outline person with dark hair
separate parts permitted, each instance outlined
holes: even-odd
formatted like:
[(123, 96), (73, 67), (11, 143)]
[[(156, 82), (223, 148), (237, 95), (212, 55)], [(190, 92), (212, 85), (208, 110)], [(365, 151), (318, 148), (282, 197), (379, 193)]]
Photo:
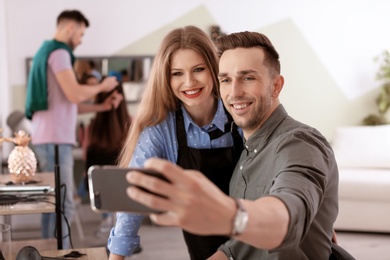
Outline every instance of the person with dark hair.
[[(114, 92), (120, 93), (119, 98), (115, 101), (119, 102), (119, 106), (113, 108), (107, 111), (97, 113), (85, 129), (85, 134), (82, 143), (83, 149), (85, 153), (85, 169), (84, 182), (86, 190), (88, 190), (88, 183), (87, 172), (90, 166), (97, 165), (116, 165), (118, 161), (118, 158), (129, 129), (131, 122), (131, 118), (128, 112), (126, 101), (124, 97), (124, 92), (121, 84), (120, 83), (112, 93), (101, 93), (96, 96), (95, 103), (99, 104), (104, 102), (108, 99), (112, 98)], [(99, 229), (95, 232), (98, 236), (103, 235), (108, 233), (113, 225), (112, 215), (107, 213), (102, 213), (102, 220)]]
[(74, 21), (79, 24), (83, 24), (86, 26), (84, 27), (89, 27), (89, 22), (87, 19), (80, 11), (76, 10), (63, 10), (65, 11), (61, 12), (57, 18), (57, 26), (59, 26), (62, 22), (67, 21)]
[[(53, 39), (45, 41), (34, 56), (29, 74), (25, 110), (26, 117), (32, 120), (32, 130), (31, 134), (33, 147), (38, 160), (41, 172), (54, 172), (55, 146), (58, 145), (60, 174), (61, 184), (67, 187), (61, 189), (61, 196), (64, 200), (64, 215), (62, 219), (63, 245), (65, 249), (70, 247), (69, 230), (67, 223), (71, 223), (74, 211), (73, 190), (74, 192), (73, 167), (74, 162), (72, 152), (73, 147), (76, 142), (77, 113), (109, 110), (115, 102), (98, 105), (92, 104), (78, 104), (93, 97), (100, 92), (110, 92), (118, 83), (114, 77), (108, 77), (98, 85), (92, 86), (79, 84), (73, 69), (74, 57), (73, 50), (80, 44), (86, 29), (90, 24), (82, 13), (76, 10), (65, 10), (57, 17), (57, 26)], [(42, 214), (42, 234), (44, 238), (54, 237), (55, 219), (55, 213)]]
[(86, 135), (83, 144), (85, 146), (86, 154), (86, 170), (93, 165), (116, 165), (118, 161), (119, 155), (128, 132), (131, 122), (131, 118), (128, 112), (123, 90), (122, 86), (120, 83), (113, 92), (101, 93), (96, 96), (95, 103), (100, 104), (106, 101), (107, 98), (112, 98), (115, 91), (120, 94), (116, 102), (120, 102), (118, 106), (113, 106), (112, 109), (102, 112), (98, 112), (92, 120), (86, 130)]
[[(220, 55), (218, 79), (220, 83), (220, 91), (224, 104), (236, 123), (244, 132), (245, 147), (237, 164), (230, 182), (229, 196), (225, 194), (198, 171), (184, 169), (170, 162), (155, 157), (146, 161), (143, 167), (162, 173), (171, 183), (165, 182), (136, 171), (129, 172), (126, 177), (130, 184), (128, 194), (130, 198), (164, 213), (150, 215), (151, 220), (158, 225), (178, 226), (189, 232), (201, 235), (223, 235), (230, 236), (230, 240), (223, 244), (209, 259), (308, 259), (329, 260), (331, 255), (333, 228), (338, 212), (338, 167), (331, 147), (325, 137), (317, 130), (290, 117), (278, 99), (284, 84), (284, 79), (280, 72), (279, 55), (270, 41), (265, 35), (255, 32), (241, 32), (219, 37), (216, 42)], [(145, 192), (144, 189), (160, 194), (162, 197)]]
[[(135, 116), (120, 157), (120, 167), (143, 167), (145, 160), (152, 157), (164, 158), (185, 168), (199, 170), (225, 193), (229, 193), (229, 182), (236, 163), (242, 150), (243, 142), (242, 137), (236, 126), (232, 122), (230, 115), (226, 112), (220, 99), (217, 76), (218, 70), (218, 63), (216, 50), (214, 44), (204, 31), (194, 26), (187, 26), (183, 28), (174, 29), (165, 36), (155, 57), (150, 76)], [(110, 252), (110, 259), (124, 259), (124, 256), (131, 255), (140, 243), (138, 232), (144, 216), (139, 214), (117, 213), (116, 226), (112, 229), (108, 242), (108, 248)], [(191, 259), (205, 259), (214, 253), (229, 237), (223, 236), (201, 236), (184, 230), (184, 237)]]
[(102, 80), (102, 76), (101, 74), (96, 68), (95, 62), (93, 60), (89, 60), (88, 62), (89, 68), (89, 73), (93, 75), (100, 81)]
[(126, 82), (130, 81), (130, 79), (129, 74), (127, 69), (123, 69), (121, 70), (120, 70), (122, 81), (122, 82)]

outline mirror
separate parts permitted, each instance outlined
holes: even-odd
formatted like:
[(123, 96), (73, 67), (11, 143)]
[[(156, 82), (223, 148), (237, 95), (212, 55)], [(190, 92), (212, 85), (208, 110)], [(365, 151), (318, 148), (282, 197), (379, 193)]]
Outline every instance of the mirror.
[[(95, 67), (102, 75), (106, 75), (112, 71), (119, 71), (117, 72), (126, 71), (129, 77), (127, 81), (141, 82), (147, 80), (152, 64), (154, 56), (148, 55), (141, 55), (137, 56), (83, 56), (77, 57), (77, 61), (92, 61)], [(32, 64), (32, 58), (30, 57), (26, 59), (26, 79), (28, 76), (29, 70)]]
[[(149, 76), (150, 70), (153, 62), (154, 56), (148, 55), (140, 55), (136, 56), (79, 56), (75, 58), (78, 63), (76, 73), (80, 79), (80, 74), (84, 73), (86, 66), (91, 67), (91, 66), (99, 72), (103, 76), (115, 71), (116, 72), (121, 74), (122, 80), (127, 102), (130, 103), (137, 103), (143, 91), (144, 86)], [(28, 79), (28, 75), (32, 64), (32, 57), (26, 59), (26, 79)]]
[(121, 80), (124, 82), (142, 82), (147, 80), (153, 60), (153, 56), (113, 56), (109, 57), (77, 57), (77, 62), (86, 62), (91, 64), (97, 70), (103, 75), (107, 75), (112, 71), (119, 72), (123, 75), (127, 75)]

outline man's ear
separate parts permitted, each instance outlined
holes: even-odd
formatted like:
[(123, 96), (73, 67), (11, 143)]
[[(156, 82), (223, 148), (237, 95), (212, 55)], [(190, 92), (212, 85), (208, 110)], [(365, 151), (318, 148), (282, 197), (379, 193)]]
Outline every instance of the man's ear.
[(278, 98), (281, 91), (284, 85), (284, 77), (282, 75), (278, 75), (274, 80), (273, 89), (272, 97), (274, 98)]
[(76, 27), (76, 23), (72, 21), (67, 21), (67, 24), (66, 22), (65, 27), (66, 29), (69, 34), (73, 34), (74, 30), (75, 32)]

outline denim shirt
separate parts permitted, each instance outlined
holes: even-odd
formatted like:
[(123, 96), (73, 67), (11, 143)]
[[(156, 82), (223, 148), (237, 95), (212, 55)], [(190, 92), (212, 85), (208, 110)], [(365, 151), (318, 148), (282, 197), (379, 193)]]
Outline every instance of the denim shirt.
[[(176, 163), (178, 155), (178, 144), (176, 134), (176, 119), (175, 112), (169, 112), (166, 119), (157, 125), (145, 128), (141, 133), (131, 161), (129, 167), (142, 167), (146, 159), (153, 157), (163, 158)], [(187, 143), (189, 147), (203, 149), (212, 148), (229, 147), (233, 146), (233, 139), (231, 134), (222, 136), (212, 141), (207, 133), (218, 128), (223, 132), (225, 129), (225, 124), (228, 120), (221, 100), (219, 100), (217, 110), (213, 120), (210, 124), (200, 127), (193, 121), (183, 106), (182, 107), (185, 128), (187, 136)], [(111, 230), (108, 242), (108, 248), (110, 252), (119, 255), (126, 256), (131, 255), (133, 251), (140, 243), (140, 239), (138, 235), (138, 231), (144, 216), (139, 214), (118, 212), (117, 219), (115, 227)]]

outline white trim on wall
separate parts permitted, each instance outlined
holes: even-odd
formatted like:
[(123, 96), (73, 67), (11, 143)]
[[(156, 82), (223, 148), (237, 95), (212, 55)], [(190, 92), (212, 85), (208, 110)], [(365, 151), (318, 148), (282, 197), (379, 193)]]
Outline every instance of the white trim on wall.
[[(10, 112), (10, 100), (12, 96), (9, 80), (7, 43), (8, 39), (7, 34), (7, 22), (6, 1), (0, 1), (0, 58), (0, 93), (0, 126), (3, 130), (2, 135), (7, 137), (11, 135), (11, 131), (7, 128), (6, 121), (7, 116)], [(9, 154), (10, 149), (8, 145), (2, 145), (2, 150), (1, 158), (3, 158)]]

